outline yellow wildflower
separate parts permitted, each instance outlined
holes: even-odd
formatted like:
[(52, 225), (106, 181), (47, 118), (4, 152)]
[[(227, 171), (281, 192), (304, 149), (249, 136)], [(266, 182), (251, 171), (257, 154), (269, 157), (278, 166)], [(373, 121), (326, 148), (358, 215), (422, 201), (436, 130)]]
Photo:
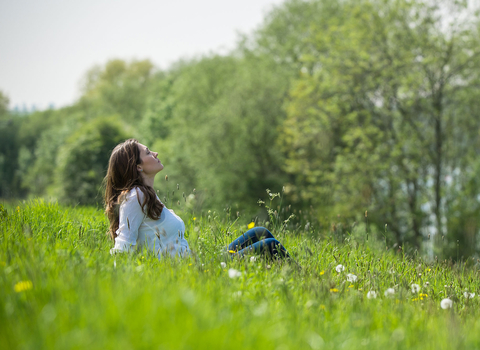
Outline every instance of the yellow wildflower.
[(250, 229), (254, 228), (255, 227), (255, 223), (253, 222), (252, 222), (248, 224), (247, 228)]
[(325, 272), (323, 269), (320, 273), (320, 275), (323, 275)]
[(355, 285), (351, 285), (347, 288), (353, 288), (354, 286)]
[(18, 205), (16, 208), (17, 212), (21, 211), (20, 210), (20, 207)]
[(193, 220), (194, 222), (196, 219), (196, 217), (194, 217)]
[(320, 308), (324, 310), (325, 309), (325, 305), (321, 304), (323, 305), (320, 305)]
[(16, 284), (15, 284), (14, 288), (15, 292), (19, 293), (20, 292), (32, 289), (33, 287), (33, 285), (31, 281), (21, 281)]
[(334, 292), (335, 293), (339, 291), (337, 288), (332, 288), (331, 287), (330, 292)]
[(237, 252), (233, 250), (229, 250), (228, 252), (234, 254), (232, 253), (236, 253)]

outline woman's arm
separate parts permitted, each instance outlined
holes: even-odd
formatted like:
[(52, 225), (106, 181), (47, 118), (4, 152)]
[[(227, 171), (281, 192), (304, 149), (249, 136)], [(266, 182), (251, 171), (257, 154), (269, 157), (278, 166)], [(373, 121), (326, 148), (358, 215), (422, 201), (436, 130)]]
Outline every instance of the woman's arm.
[(115, 239), (115, 247), (113, 248), (113, 252), (117, 252), (130, 251), (132, 247), (136, 246), (139, 228), (145, 217), (145, 215), (140, 205), (143, 201), (143, 193), (135, 188), (128, 193), (128, 194), (124, 202), (120, 205), (119, 220), (119, 228), (117, 231), (117, 236)]

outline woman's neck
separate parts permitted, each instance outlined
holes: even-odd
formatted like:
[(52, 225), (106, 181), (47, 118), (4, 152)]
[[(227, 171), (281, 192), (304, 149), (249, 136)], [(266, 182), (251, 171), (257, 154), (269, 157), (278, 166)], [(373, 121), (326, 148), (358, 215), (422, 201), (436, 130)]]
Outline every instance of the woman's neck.
[(148, 186), (149, 186), (153, 188), (154, 182), (154, 175), (153, 177), (149, 177), (145, 176), (142, 173), (142, 178), (145, 185)]

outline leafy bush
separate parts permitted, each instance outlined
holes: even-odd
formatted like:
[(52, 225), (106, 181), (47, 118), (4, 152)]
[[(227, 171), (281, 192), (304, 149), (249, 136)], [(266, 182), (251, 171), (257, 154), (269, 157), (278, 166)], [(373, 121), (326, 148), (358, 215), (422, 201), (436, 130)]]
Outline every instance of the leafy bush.
[(87, 124), (82, 127), (69, 138), (66, 143), (59, 151), (59, 155), (57, 173), (57, 185), (59, 192), (59, 200), (64, 203), (71, 204), (85, 204), (92, 205), (100, 203), (102, 199), (101, 188), (102, 181), (106, 173), (109, 158), (111, 151), (115, 146), (126, 138), (121, 125), (113, 118), (98, 118)]

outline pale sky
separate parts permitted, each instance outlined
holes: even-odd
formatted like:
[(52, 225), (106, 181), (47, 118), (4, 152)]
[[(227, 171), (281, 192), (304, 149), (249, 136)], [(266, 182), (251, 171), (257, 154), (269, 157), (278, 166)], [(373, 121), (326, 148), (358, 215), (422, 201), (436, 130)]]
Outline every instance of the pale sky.
[(0, 90), (10, 98), (10, 108), (26, 105), (29, 109), (34, 105), (39, 109), (45, 109), (52, 103), (57, 107), (72, 104), (79, 96), (79, 83), (86, 71), (95, 64), (104, 64), (110, 59), (149, 59), (159, 68), (164, 69), (177, 60), (211, 52), (226, 53), (234, 47), (239, 33), (249, 33), (260, 24), (272, 6), (280, 4), (284, 0), (134, 0), (0, 0)]

